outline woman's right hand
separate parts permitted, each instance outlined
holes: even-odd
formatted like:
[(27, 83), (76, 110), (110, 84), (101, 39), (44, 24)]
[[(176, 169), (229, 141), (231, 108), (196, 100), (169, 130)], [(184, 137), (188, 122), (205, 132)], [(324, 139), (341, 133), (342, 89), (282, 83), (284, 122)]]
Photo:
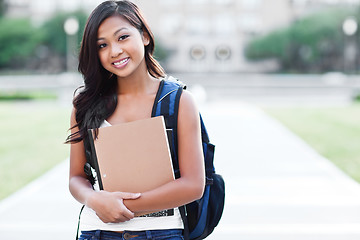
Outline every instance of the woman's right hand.
[(115, 223), (128, 221), (134, 218), (134, 213), (127, 209), (123, 202), (124, 199), (137, 199), (142, 195), (139, 193), (115, 192), (98, 191), (100, 192), (95, 192), (91, 195), (86, 203), (86, 205), (94, 210), (99, 218), (105, 223)]

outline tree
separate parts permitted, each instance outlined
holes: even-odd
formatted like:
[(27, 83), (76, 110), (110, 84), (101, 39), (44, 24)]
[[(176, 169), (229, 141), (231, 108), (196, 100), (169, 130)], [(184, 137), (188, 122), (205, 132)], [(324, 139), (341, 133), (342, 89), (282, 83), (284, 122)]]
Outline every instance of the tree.
[[(0, 18), (0, 69), (16, 69), (47, 72), (55, 73), (64, 71), (66, 68), (66, 34), (64, 30), (64, 23), (68, 17), (74, 17), (78, 19), (79, 23), (79, 30), (77, 34), (78, 45), (79, 50), (84, 28), (87, 20), (88, 14), (82, 11), (77, 11), (68, 13), (64, 12), (58, 13), (51, 18), (44, 22), (42, 26), (38, 27), (32, 26), (30, 19), (15, 19), (4, 17)], [(155, 56), (157, 60), (162, 61), (167, 57), (167, 50), (157, 43), (155, 51)]]
[(57, 72), (65, 70), (66, 44), (66, 36), (63, 25), (66, 19), (70, 16), (75, 16), (79, 21), (80, 28), (78, 34), (79, 45), (87, 16), (88, 15), (80, 11), (70, 13), (59, 13), (47, 21), (40, 27), (34, 27), (31, 23), (30, 19), (25, 18), (19, 19), (8, 18), (6, 17), (0, 18), (0, 68), (31, 70), (43, 70), (53, 72)]
[(33, 27), (28, 19), (12, 19), (0, 18), (0, 67), (23, 67), (33, 53), (38, 43), (42, 37), (40, 33)]
[(42, 25), (42, 30), (45, 34), (44, 41), (46, 45), (47, 45), (54, 51), (62, 56), (66, 56), (66, 34), (64, 30), (64, 23), (68, 17), (74, 17), (78, 19), (80, 28), (77, 34), (77, 38), (80, 47), (80, 43), (82, 35), (87, 18), (87, 14), (82, 11), (77, 11), (75, 12), (68, 13), (62, 12), (57, 14), (52, 18), (45, 22), (43, 26)]
[(3, 16), (5, 13), (7, 9), (7, 5), (5, 1), (6, 0), (0, 0), (0, 18), (3, 17)]
[(245, 55), (249, 60), (276, 59), (280, 64), (283, 71), (318, 72), (341, 70), (343, 59), (343, 35), (341, 27), (345, 18), (353, 13), (351, 10), (343, 9), (332, 9), (317, 13), (296, 21), (287, 28), (274, 31), (265, 36), (257, 38), (250, 42), (246, 48)]

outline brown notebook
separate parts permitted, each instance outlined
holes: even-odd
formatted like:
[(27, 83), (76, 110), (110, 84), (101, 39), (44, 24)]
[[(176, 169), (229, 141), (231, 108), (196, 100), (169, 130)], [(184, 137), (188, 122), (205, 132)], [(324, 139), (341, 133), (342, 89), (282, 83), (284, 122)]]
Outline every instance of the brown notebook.
[(129, 192), (135, 193), (148, 191), (174, 180), (173, 168), (167, 135), (163, 116), (115, 125), (98, 129), (98, 137), (94, 139), (94, 130), (89, 130), (90, 142), (100, 189), (112, 192), (116, 191)]

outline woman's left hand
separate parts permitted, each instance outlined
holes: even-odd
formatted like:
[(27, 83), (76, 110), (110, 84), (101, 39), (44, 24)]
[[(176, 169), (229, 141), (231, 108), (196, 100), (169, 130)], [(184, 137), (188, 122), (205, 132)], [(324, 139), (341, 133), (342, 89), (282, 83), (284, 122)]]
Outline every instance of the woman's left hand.
[(128, 200), (140, 198), (141, 194), (139, 193), (115, 192), (99, 191), (101, 192), (96, 192), (92, 195), (87, 203), (88, 206), (94, 210), (99, 218), (105, 223), (114, 223), (123, 222), (131, 220), (136, 215), (132, 212), (124, 205), (123, 200), (127, 199)]

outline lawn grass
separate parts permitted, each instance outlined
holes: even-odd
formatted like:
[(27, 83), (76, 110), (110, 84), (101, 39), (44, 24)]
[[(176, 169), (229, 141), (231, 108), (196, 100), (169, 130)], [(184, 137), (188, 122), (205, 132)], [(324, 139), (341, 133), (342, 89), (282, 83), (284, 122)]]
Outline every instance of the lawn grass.
[(360, 183), (360, 103), (356, 103), (345, 107), (281, 107), (265, 108), (266, 112), (280, 121), (292, 131), (303, 139), (319, 153), (331, 161), (346, 173)]
[(69, 147), (63, 143), (68, 133), (70, 113), (71, 108), (61, 106), (55, 101), (18, 101), (14, 102), (0, 102), (0, 130), (1, 134), (0, 141), (0, 199), (1, 199), (11, 194), (50, 169), (55, 165), (68, 157)]
[[(22, 187), (68, 157), (69, 147), (63, 143), (68, 133), (70, 113), (70, 107), (60, 107), (56, 102), (46, 101), (7, 102), (0, 102), (0, 199), (4, 198)], [(279, 120), (292, 131), (301, 137), (320, 153), (360, 183), (360, 103), (346, 107), (279, 107), (265, 108), (266, 112)]]
[(24, 100), (46, 100), (44, 99), (51, 100), (55, 100), (57, 97), (56, 93), (54, 93), (47, 91), (0, 91), (0, 101), (5, 101)]

